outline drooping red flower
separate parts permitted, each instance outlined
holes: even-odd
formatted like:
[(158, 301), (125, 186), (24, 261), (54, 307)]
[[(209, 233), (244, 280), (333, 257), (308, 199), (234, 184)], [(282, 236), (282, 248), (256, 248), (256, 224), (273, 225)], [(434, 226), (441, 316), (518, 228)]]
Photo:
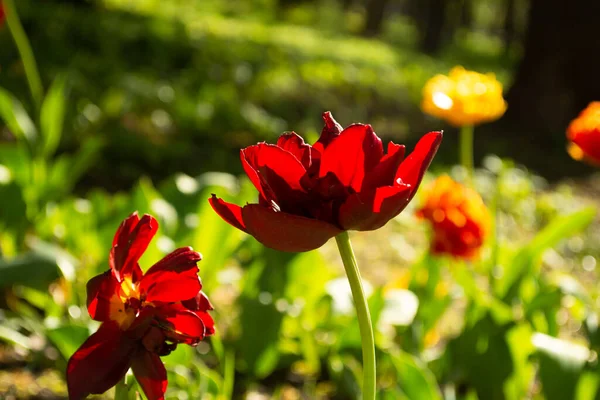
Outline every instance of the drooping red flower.
[(404, 158), (405, 147), (390, 142), (384, 155), (383, 144), (370, 125), (354, 124), (344, 129), (335, 121), (328, 111), (323, 114), (325, 125), (319, 139), (313, 146), (305, 143), (303, 139), (294, 132), (282, 134), (275, 145), (262, 143), (241, 150), (241, 160), (245, 171), (259, 192), (259, 204), (249, 204), (242, 207), (224, 201), (213, 194), (210, 202), (214, 210), (226, 221), (235, 227), (254, 236), (257, 240), (267, 246), (278, 250), (295, 252), (312, 250), (319, 247), (332, 237), (346, 230), (370, 231), (380, 228), (403, 210), (415, 194), (423, 176), (438, 148), (442, 138), (442, 132), (430, 132), (419, 141), (415, 149), (408, 157)]
[(135, 212), (121, 224), (114, 238), (109, 258), (109, 270), (91, 279), (87, 285), (87, 303), (90, 316), (94, 319), (102, 322), (100, 328), (85, 341), (69, 360), (67, 368), (67, 381), (70, 400), (83, 399), (88, 395), (103, 393), (116, 384), (130, 367), (146, 396), (150, 400), (163, 399), (167, 384), (167, 375), (160, 356), (169, 354), (180, 342), (195, 346), (205, 337), (214, 334), (214, 323), (208, 311), (213, 309), (208, 299), (201, 290), (202, 286), (198, 274), (197, 262), (201, 260), (201, 255), (189, 247), (179, 248), (155, 264), (144, 274), (138, 262), (158, 228), (158, 222), (151, 216), (146, 214), (141, 219)]
[(6, 17), (3, 4), (0, 0), (0, 27), (4, 24), (5, 18)]

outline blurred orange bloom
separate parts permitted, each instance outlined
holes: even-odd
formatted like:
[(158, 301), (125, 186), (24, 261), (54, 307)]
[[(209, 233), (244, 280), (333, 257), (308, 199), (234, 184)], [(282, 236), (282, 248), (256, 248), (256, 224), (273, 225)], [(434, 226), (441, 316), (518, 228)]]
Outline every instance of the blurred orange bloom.
[(458, 66), (452, 69), (448, 75), (436, 75), (427, 82), (423, 89), (423, 98), (421, 106), (423, 112), (442, 119), (455, 126), (474, 125), (495, 120), (501, 117), (506, 110), (507, 105), (502, 95), (502, 84), (496, 79), (494, 74), (483, 74), (466, 70), (462, 67)]
[(491, 220), (487, 209), (478, 193), (454, 181), (448, 176), (444, 176), (438, 178), (433, 184), (423, 206), (417, 213), (418, 217), (426, 219), (432, 224), (434, 237), (431, 251), (435, 254), (448, 254), (462, 258), (471, 258), (477, 255), (490, 231)]
[(571, 122), (567, 130), (567, 137), (570, 142), (568, 146), (568, 152), (574, 159), (580, 161), (582, 160), (594, 165), (600, 166), (600, 101), (592, 102), (578, 115), (578, 117)]

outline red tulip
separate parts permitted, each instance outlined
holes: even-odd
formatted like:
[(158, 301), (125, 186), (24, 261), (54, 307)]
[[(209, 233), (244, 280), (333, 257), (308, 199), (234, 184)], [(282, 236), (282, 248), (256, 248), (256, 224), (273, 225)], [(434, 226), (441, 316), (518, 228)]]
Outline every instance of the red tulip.
[(442, 132), (431, 132), (424, 136), (410, 155), (404, 159), (405, 147), (390, 142), (384, 155), (382, 143), (369, 124), (354, 124), (343, 130), (327, 111), (323, 116), (325, 124), (319, 139), (313, 146), (306, 144), (303, 139), (294, 132), (282, 134), (275, 145), (262, 143), (241, 150), (241, 162), (247, 174), (259, 192), (259, 204), (249, 204), (242, 207), (228, 203), (213, 195), (210, 202), (214, 210), (228, 223), (250, 234), (263, 244), (276, 250), (296, 252), (312, 250), (319, 247), (332, 237), (346, 230), (368, 231), (380, 228), (403, 210), (415, 194), (423, 176), (438, 148), (442, 138)]
[(6, 17), (3, 4), (0, 1), (0, 25), (1, 27), (4, 23), (5, 17)]
[(198, 276), (197, 262), (201, 260), (201, 254), (188, 247), (177, 249), (155, 264), (144, 275), (138, 262), (158, 228), (157, 222), (151, 215), (145, 215), (140, 219), (136, 212), (121, 224), (114, 238), (109, 260), (110, 270), (93, 278), (87, 284), (87, 303), (90, 316), (102, 323), (98, 331), (90, 336), (69, 360), (67, 368), (67, 380), (70, 399), (83, 399), (89, 394), (104, 393), (121, 379), (130, 367), (144, 392), (149, 400), (163, 399), (167, 384), (166, 372), (160, 356), (169, 354), (180, 342), (195, 346), (205, 337), (214, 334), (214, 323), (208, 312), (213, 307), (201, 290), (202, 286)]

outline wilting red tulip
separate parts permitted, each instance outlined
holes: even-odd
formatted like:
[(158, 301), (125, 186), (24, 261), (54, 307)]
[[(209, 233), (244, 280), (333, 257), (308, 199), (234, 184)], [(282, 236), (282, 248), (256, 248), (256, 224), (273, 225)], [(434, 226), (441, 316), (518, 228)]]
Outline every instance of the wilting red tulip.
[(592, 102), (578, 115), (578, 117), (571, 122), (567, 130), (567, 137), (570, 142), (568, 149), (569, 154), (576, 160), (582, 160), (596, 166), (600, 166), (600, 101)]
[(179, 248), (155, 264), (144, 274), (137, 262), (148, 246), (158, 227), (157, 221), (150, 215), (145, 215), (140, 219), (136, 212), (121, 224), (114, 238), (109, 260), (110, 270), (91, 279), (87, 285), (87, 301), (89, 314), (94, 319), (102, 322), (100, 328), (85, 341), (69, 360), (67, 368), (67, 381), (70, 400), (85, 398), (89, 394), (99, 394), (105, 392), (123, 378), (130, 366), (148, 400), (163, 399), (167, 384), (167, 375), (160, 356), (169, 354), (180, 342), (195, 346), (205, 337), (214, 334), (214, 323), (208, 312), (212, 307), (208, 299), (201, 290), (202, 286), (198, 274), (197, 262), (201, 260), (201, 255), (189, 247)]
[(264, 245), (278, 250), (295, 252), (312, 250), (321, 246), (330, 238), (346, 230), (368, 231), (380, 228), (403, 210), (415, 194), (423, 176), (438, 148), (442, 138), (442, 132), (431, 132), (423, 137), (409, 156), (404, 159), (405, 147), (389, 142), (385, 155), (381, 141), (370, 125), (354, 124), (343, 130), (328, 111), (322, 115), (326, 123), (319, 139), (312, 147), (294, 132), (282, 134), (275, 145), (262, 143), (241, 150), (241, 161), (247, 174), (259, 192), (259, 204), (249, 204), (243, 207), (228, 203), (213, 195), (210, 202), (215, 211), (228, 223), (252, 235)]

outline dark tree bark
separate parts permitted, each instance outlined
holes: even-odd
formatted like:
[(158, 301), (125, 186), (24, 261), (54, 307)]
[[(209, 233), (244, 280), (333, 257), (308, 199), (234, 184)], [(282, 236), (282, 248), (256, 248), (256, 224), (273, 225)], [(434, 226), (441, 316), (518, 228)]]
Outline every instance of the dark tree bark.
[(515, 0), (506, 0), (506, 4), (505, 11), (506, 12), (503, 27), (503, 38), (505, 54), (509, 52), (512, 44), (515, 39), (516, 34), (515, 29)]
[[(473, 28), (474, 19), (473, 14), (473, 7), (472, 0), (463, 0), (462, 3), (461, 11), (460, 26), (464, 28), (471, 29)], [(508, 0), (511, 1), (513, 0)]]
[(381, 32), (381, 28), (384, 20), (385, 11), (389, 3), (389, 0), (368, 0), (366, 8), (366, 16), (365, 27), (363, 33), (366, 36), (372, 37), (377, 35)]
[(556, 139), (558, 134), (562, 142), (566, 126), (590, 101), (600, 99), (600, 74), (598, 68), (600, 64), (600, 40), (598, 40), (598, 20), (600, 16), (600, 0), (531, 0), (530, 12), (524, 46), (524, 55), (515, 77), (514, 83), (507, 96), (509, 107), (505, 119), (510, 122), (539, 135), (539, 139), (546, 138), (548, 133), (554, 133)]
[(341, 0), (342, 8), (342, 9), (346, 11), (350, 9), (353, 5), (354, 4), (354, 0)]
[(423, 21), (422, 38), (421, 36), (420, 50), (428, 54), (434, 54), (438, 52), (443, 44), (444, 30), (449, 0), (428, 0), (428, 1), (419, 2), (426, 7), (425, 14), (425, 20)]

